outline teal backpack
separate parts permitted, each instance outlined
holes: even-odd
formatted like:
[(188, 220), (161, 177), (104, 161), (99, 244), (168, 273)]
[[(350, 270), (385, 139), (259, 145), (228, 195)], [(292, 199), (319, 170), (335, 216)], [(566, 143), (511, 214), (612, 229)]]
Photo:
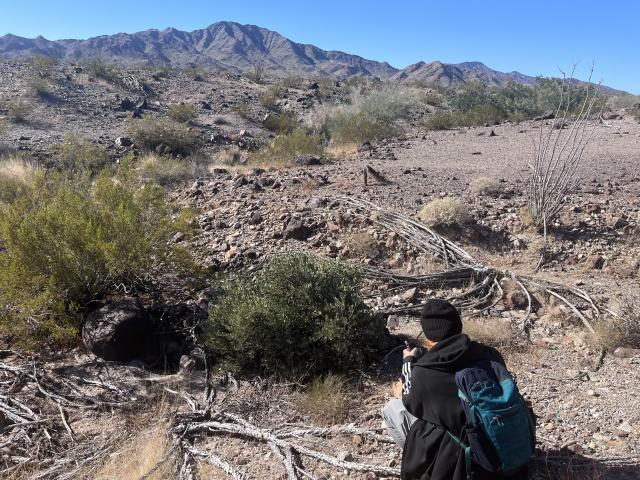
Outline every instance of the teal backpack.
[(466, 443), (448, 431), (452, 439), (464, 449), (467, 475), (471, 475), (474, 463), (488, 472), (492, 472), (505, 477), (516, 473), (527, 465), (534, 452), (535, 446), (535, 424), (533, 416), (527, 404), (519, 392), (514, 378), (501, 363), (493, 361), (481, 361), (456, 373), (455, 380), (466, 417)]

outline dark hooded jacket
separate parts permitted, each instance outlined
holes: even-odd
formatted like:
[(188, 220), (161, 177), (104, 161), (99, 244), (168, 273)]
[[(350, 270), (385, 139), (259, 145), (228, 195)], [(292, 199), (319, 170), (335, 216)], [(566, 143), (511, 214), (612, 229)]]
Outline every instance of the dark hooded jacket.
[[(418, 419), (412, 426), (407, 436), (403, 452), (401, 479), (406, 480), (467, 480), (467, 475), (463, 450), (449, 435), (447, 431), (465, 441), (464, 429), (465, 415), (458, 397), (454, 373), (480, 360), (494, 360), (504, 365), (504, 360), (497, 350), (470, 340), (466, 334), (458, 334), (444, 340), (418, 358), (414, 357), (407, 357), (403, 365), (403, 402), (406, 409)], [(474, 467), (473, 480), (495, 480), (502, 477), (482, 471), (478, 467)], [(520, 475), (512, 478), (522, 479), (527, 478), (525, 471)]]

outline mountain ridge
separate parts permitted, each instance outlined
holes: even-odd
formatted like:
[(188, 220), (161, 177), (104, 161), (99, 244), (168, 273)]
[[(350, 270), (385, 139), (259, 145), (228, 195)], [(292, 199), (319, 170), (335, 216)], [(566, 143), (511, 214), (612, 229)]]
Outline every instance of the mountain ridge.
[[(423, 61), (398, 69), (389, 64), (336, 50), (324, 50), (314, 45), (295, 42), (274, 31), (254, 25), (242, 25), (236, 22), (222, 21), (211, 24), (205, 28), (188, 32), (169, 27), (162, 30), (150, 29), (133, 33), (120, 33), (91, 37), (87, 39), (71, 39), (49, 40), (41, 36), (31, 39), (10, 34), (0, 37), (0, 57), (14, 59), (27, 57), (38, 53), (69, 61), (78, 61), (91, 58), (100, 58), (107, 62), (121, 63), (144, 62), (156, 65), (170, 65), (178, 67), (197, 65), (208, 69), (242, 73), (252, 70), (255, 63), (261, 63), (269, 74), (276, 76), (296, 75), (307, 76), (327, 75), (342, 78), (347, 78), (360, 75), (373, 77), (383, 80), (416, 81), (447, 87), (455, 87), (471, 81), (482, 81), (491, 86), (501, 86), (510, 81), (532, 85), (536, 78), (516, 71), (502, 72), (491, 69), (482, 62), (472, 61), (453, 64), (436, 61), (428, 63)], [(613, 93), (627, 93), (613, 89), (606, 87)]]

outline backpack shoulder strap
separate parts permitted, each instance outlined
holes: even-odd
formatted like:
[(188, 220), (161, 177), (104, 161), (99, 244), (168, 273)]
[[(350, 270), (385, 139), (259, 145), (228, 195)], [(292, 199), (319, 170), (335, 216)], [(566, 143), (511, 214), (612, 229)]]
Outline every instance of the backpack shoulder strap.
[(448, 430), (445, 429), (450, 438), (463, 450), (465, 458), (465, 467), (467, 479), (471, 479), (472, 466), (471, 447), (462, 442), (460, 438), (454, 435)]

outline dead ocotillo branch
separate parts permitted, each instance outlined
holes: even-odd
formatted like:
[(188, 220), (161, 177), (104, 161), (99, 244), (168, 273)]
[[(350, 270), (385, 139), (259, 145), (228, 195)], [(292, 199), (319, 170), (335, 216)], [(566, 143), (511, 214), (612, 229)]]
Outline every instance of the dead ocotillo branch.
[[(366, 218), (394, 232), (414, 248), (429, 254), (443, 263), (443, 271), (421, 275), (408, 275), (366, 266), (359, 266), (366, 277), (383, 281), (405, 287), (419, 286), (438, 289), (467, 286), (468, 290), (449, 299), (458, 307), (467, 310), (467, 316), (476, 315), (486, 311), (494, 306), (502, 299), (503, 293), (499, 283), (503, 278), (513, 279), (526, 296), (528, 305), (522, 324), (522, 329), (526, 336), (532, 326), (530, 322), (533, 305), (531, 291), (536, 290), (546, 293), (549, 288), (557, 295), (562, 293), (562, 299), (591, 331), (589, 323), (574, 303), (567, 298), (580, 302), (586, 302), (597, 317), (601, 312), (591, 297), (584, 291), (559, 283), (499, 270), (484, 264), (473, 257), (461, 247), (430, 229), (419, 221), (398, 213), (388, 212), (368, 201), (350, 197), (338, 197), (339, 201), (351, 209), (351, 214)], [(384, 310), (386, 314), (407, 312), (421, 308), (421, 304)]]
[(379, 172), (369, 165), (366, 165), (363, 170), (363, 179), (364, 187), (368, 187), (368, 176), (369, 174), (377, 181), (383, 185), (387, 185), (393, 183), (385, 177)]

